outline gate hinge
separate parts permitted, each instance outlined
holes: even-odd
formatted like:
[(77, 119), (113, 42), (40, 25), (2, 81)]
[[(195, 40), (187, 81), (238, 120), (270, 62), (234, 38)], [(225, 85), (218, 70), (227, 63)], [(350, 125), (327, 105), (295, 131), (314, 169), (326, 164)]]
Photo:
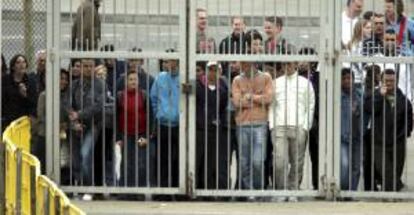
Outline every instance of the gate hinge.
[(54, 49), (50, 49), (49, 51), (48, 49), (48, 56), (49, 54), (48, 58), (50, 59), (50, 62), (54, 62), (56, 59), (56, 54)]
[(186, 192), (187, 196), (191, 199), (194, 199), (195, 197), (193, 188), (194, 178), (192, 173), (190, 171), (187, 176), (187, 181), (186, 179), (187, 184), (187, 188)]
[(324, 198), (329, 201), (334, 201), (339, 197), (340, 191), (340, 190), (337, 185), (335, 178), (332, 178), (328, 179), (326, 175), (325, 175), (321, 177), (321, 183), (323, 188), (322, 195), (326, 197)]

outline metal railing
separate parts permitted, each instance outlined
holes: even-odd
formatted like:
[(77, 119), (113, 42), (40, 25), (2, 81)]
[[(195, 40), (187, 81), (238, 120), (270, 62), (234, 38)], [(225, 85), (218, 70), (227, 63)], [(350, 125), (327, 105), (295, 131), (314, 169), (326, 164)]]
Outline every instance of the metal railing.
[[(372, 98), (370, 94), (381, 93), (380, 88), (386, 84), (367, 75), (373, 64), (379, 64), (381, 74), (391, 65), (399, 64), (393, 70), (402, 81), (393, 82), (394, 89), (399, 86), (403, 96), (411, 98), (412, 48), (411, 43), (412, 20), (408, 17), (412, 4), (405, 1), (405, 11), (395, 24), (384, 22), (385, 28), (380, 32), (375, 25), (390, 18), (391, 9), (397, 12), (399, 2), (366, 1), (359, 10), (361, 0), (351, 0), (348, 8), (345, 3), (325, 0), (313, 1), (246, 0), (234, 1), (194, 1), (102, 0), (97, 10), (93, 1), (56, 1), (48, 0), (47, 17), (47, 71), (59, 71), (62, 67), (69, 71), (47, 73), (46, 81), (44, 125), (46, 133), (40, 134), (40, 141), (47, 142), (45, 159), (55, 161), (47, 163), (46, 172), (68, 192), (79, 193), (108, 193), (199, 196), (216, 197), (276, 197), (282, 201), (289, 197), (301, 197), (410, 198), (409, 156), (405, 156), (405, 168), (401, 173), (394, 168), (390, 176), (382, 176), (378, 182), (365, 173), (388, 167), (388, 161), (368, 164), (366, 159), (377, 152), (367, 152), (368, 146), (378, 144), (372, 139), (388, 132), (384, 125), (396, 126), (402, 123), (384, 121), (380, 131), (366, 132), (375, 128), (375, 120), (383, 120), (375, 114), (376, 106), (366, 106), (383, 97), (384, 104), (394, 105), (395, 98), (392, 93)], [(404, 146), (409, 142), (408, 114), (412, 99), (404, 104), (405, 115), (394, 115), (404, 119), (405, 139), (400, 141), (408, 154), (412, 149)], [(392, 37), (398, 48), (389, 53), (386, 46), (376, 47), (388, 41), (377, 35)], [(403, 192), (395, 183), (403, 171), (405, 175)], [(384, 188), (389, 178), (393, 178), (393, 190)], [(377, 185), (380, 192), (371, 190), (362, 183)], [(369, 9), (375, 13), (365, 21), (363, 16)], [(402, 25), (400, 20), (406, 20), (406, 31), (395, 26)], [(398, 71), (401, 66), (405, 68), (405, 77)], [(394, 149), (394, 160), (400, 158)], [(397, 146), (396, 137), (392, 145)], [(384, 11), (388, 7), (388, 16)]]

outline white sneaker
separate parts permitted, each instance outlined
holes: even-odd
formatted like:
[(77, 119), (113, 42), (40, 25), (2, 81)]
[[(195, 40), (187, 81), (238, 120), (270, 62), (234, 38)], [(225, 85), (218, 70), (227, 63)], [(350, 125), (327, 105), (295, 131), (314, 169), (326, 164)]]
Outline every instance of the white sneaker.
[(296, 197), (289, 197), (288, 200), (290, 202), (298, 202), (298, 198)]
[(82, 200), (85, 201), (92, 201), (93, 198), (91, 194), (85, 194), (82, 196)]

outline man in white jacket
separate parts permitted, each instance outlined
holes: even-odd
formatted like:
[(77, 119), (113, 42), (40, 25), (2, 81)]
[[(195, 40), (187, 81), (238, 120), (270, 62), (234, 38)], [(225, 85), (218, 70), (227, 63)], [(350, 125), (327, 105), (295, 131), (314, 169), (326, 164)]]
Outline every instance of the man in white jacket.
[[(312, 125), (315, 103), (315, 99), (314, 90), (311, 83), (305, 78), (298, 75), (297, 68), (297, 64), (293, 62), (283, 64), (284, 75), (274, 80), (274, 100), (269, 112), (269, 121), (274, 149), (273, 153), (274, 157), (276, 188), (281, 189), (298, 190), (302, 179), (305, 152), (306, 148), (306, 143), (308, 132)], [(297, 201), (297, 198), (290, 198), (289, 201)]]

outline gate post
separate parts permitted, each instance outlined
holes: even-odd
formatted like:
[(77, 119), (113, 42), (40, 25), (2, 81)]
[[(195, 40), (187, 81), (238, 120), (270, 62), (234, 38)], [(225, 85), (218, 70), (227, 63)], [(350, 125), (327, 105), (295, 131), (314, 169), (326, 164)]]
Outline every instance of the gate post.
[[(59, 130), (60, 110), (59, 106), (60, 102), (60, 93), (59, 84), (60, 72), (48, 72), (46, 76), (46, 150), (46, 175), (58, 184), (60, 183), (59, 148)], [(47, 0), (47, 62), (46, 66), (48, 71), (59, 71), (60, 69), (59, 55), (60, 31), (60, 0)]]
[[(187, 135), (188, 139), (188, 153), (187, 160), (188, 158), (187, 179), (187, 193), (190, 197), (194, 199), (195, 197), (194, 188), (195, 190), (195, 144), (196, 140), (195, 133), (195, 111), (196, 97), (193, 91), (192, 94), (188, 94), (188, 110), (187, 115), (188, 123), (187, 121), (188, 131)], [(195, 9), (196, 1), (192, 0), (186, 0), (187, 4), (187, 38), (190, 38), (187, 40), (187, 66), (188, 70), (187, 77), (187, 83), (191, 84), (194, 91), (195, 89), (195, 63), (196, 46), (195, 48), (196, 40), (196, 11)]]
[(340, 45), (337, 41), (340, 36), (341, 31), (340, 26), (340, 17), (334, 14), (340, 14), (341, 8), (341, 2), (326, 0), (321, 0), (321, 26), (324, 26), (320, 37), (320, 52), (324, 54), (319, 54), (321, 64), (319, 92), (320, 92), (319, 129), (319, 194), (327, 199), (335, 199), (337, 192), (337, 176), (339, 164), (338, 144), (340, 131), (340, 90), (337, 89), (340, 82), (340, 75), (337, 74), (338, 66), (339, 65), (337, 61)]

